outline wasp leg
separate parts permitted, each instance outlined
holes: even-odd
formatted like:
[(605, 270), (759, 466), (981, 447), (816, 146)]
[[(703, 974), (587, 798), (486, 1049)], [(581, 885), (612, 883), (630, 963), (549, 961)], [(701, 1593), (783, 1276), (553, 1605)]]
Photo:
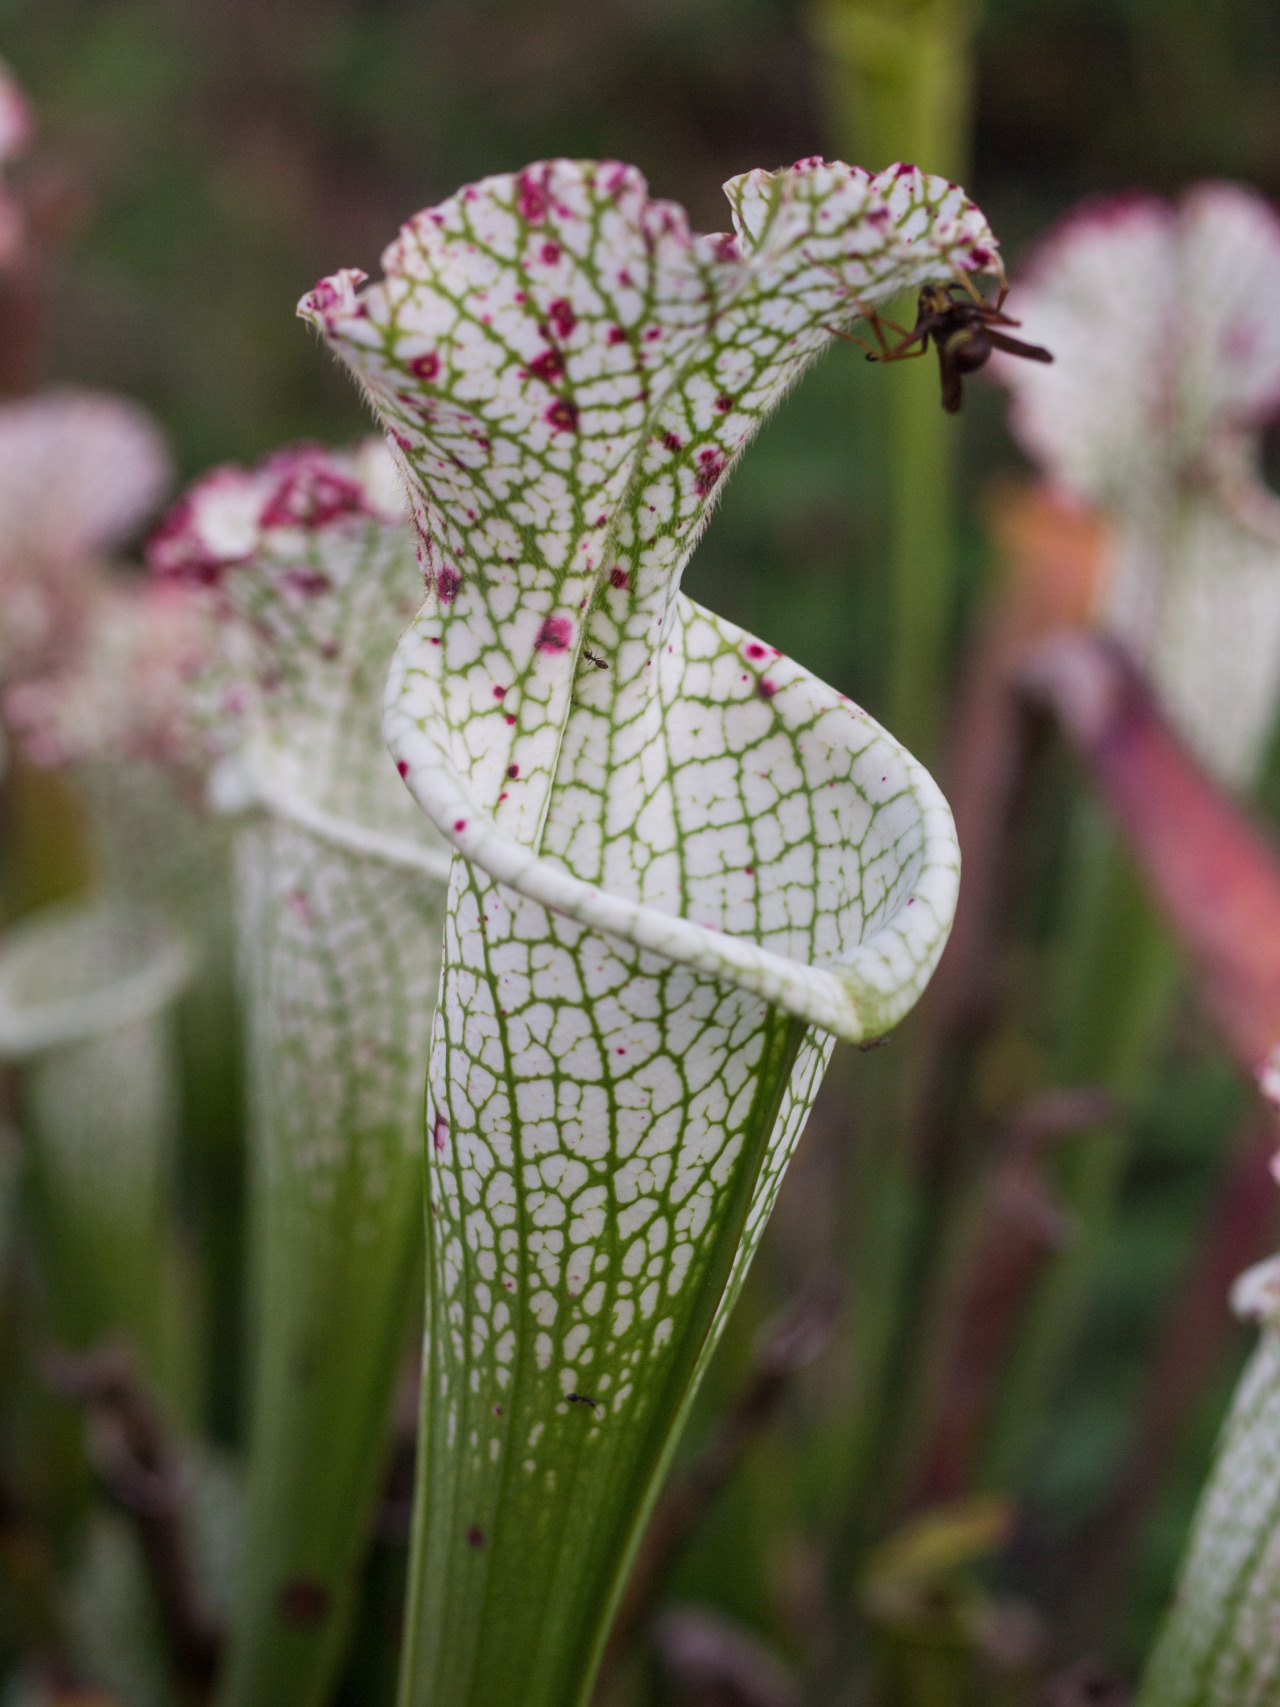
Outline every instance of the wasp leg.
[(953, 265), (952, 270), (953, 279), (961, 286), (978, 306), (988, 310), (990, 306), (974, 284), (970, 273), (959, 267)]
[(919, 349), (911, 350), (906, 347), (917, 340), (904, 333), (904, 342), (891, 348), (882, 342), (878, 348), (874, 348), (865, 341), (855, 335), (832, 328), (828, 328), (829, 333), (833, 336), (857, 346), (865, 351), (867, 360), (878, 362), (895, 362), (900, 360), (909, 359), (925, 354), (927, 350), (927, 342), (922, 342)]
[[(879, 351), (869, 353), (869, 359), (886, 362), (908, 359), (925, 354), (928, 348), (928, 329), (919, 315), (915, 326), (909, 330), (880, 315), (870, 314), (868, 318), (879, 344)], [(899, 342), (891, 347), (886, 343), (883, 330), (886, 326), (899, 335)], [(917, 343), (920, 348), (912, 349)]]
[[(928, 349), (926, 334), (910, 335), (904, 334), (904, 341), (892, 348), (881, 343), (880, 349), (874, 349), (859, 337), (831, 328), (827, 328), (831, 335), (853, 344), (866, 351), (866, 360), (881, 363), (891, 363), (916, 358), (926, 354)], [(912, 349), (908, 346), (919, 341), (919, 348)]]
[(913, 332), (871, 309), (844, 287), (836, 269), (828, 264), (814, 262), (811, 257), (805, 256), (812, 264), (829, 273), (834, 277), (847, 297), (855, 317), (865, 320), (875, 337), (878, 348), (874, 349), (862, 339), (853, 334), (834, 328), (827, 328), (831, 334), (864, 349), (870, 358), (879, 360), (888, 348), (884, 331), (886, 327), (901, 339), (912, 340), (921, 332), (918, 325)]
[[(864, 311), (864, 316), (878, 343), (875, 348), (856, 335), (833, 328), (828, 328), (832, 335), (854, 344), (866, 351), (868, 360), (887, 361), (902, 359), (900, 352), (925, 335), (918, 330), (910, 332), (893, 321), (869, 311)], [(885, 338), (884, 331), (886, 327), (898, 334), (902, 342), (890, 347)], [(923, 345), (921, 351), (912, 353), (923, 353)]]
[(841, 340), (857, 346), (866, 352), (868, 360), (880, 360), (883, 346), (878, 350), (856, 335), (834, 328), (827, 328), (830, 335)]
[[(989, 314), (1000, 315), (1010, 287), (1001, 261), (996, 260), (994, 274), (998, 281), (998, 290), (994, 304), (988, 302), (977, 289), (970, 273), (956, 266), (952, 267), (953, 278), (967, 293), (975, 303)], [(1009, 324), (1018, 324), (1010, 320)]]
[(985, 269), (997, 279), (997, 295), (994, 304), (986, 304), (970, 281), (970, 275), (953, 268), (962, 283), (976, 301), (997, 313), (1001, 311), (1010, 289), (1009, 283), (1001, 257), (996, 257), (992, 266)]
[[(909, 338), (914, 335), (896, 322), (880, 315), (864, 306), (854, 298), (852, 302), (858, 316), (866, 321), (870, 329), (874, 333), (878, 347), (877, 354), (888, 349), (884, 333), (886, 327), (903, 339)], [(829, 328), (833, 335), (858, 344), (869, 351), (872, 347), (852, 334)]]
[[(928, 333), (921, 331), (908, 334), (902, 342), (891, 348), (886, 348), (872, 358), (883, 363), (891, 363), (903, 360), (914, 359), (926, 355), (928, 351)], [(910, 347), (918, 344), (917, 348)]]
[(907, 329), (889, 318), (871, 312), (865, 316), (876, 335), (881, 351), (888, 349), (884, 336), (884, 329), (887, 328), (898, 335), (900, 339), (911, 340), (919, 335), (919, 328)]
[[(887, 326), (901, 336), (907, 336), (907, 329), (880, 315), (861, 301), (844, 283), (837, 269), (829, 263), (818, 262), (806, 252), (805, 259), (812, 265), (830, 274), (835, 280), (841, 291), (847, 298), (856, 316), (865, 320), (875, 333), (880, 346), (884, 348), (883, 326)], [(836, 333), (835, 335), (849, 338), (850, 334)]]

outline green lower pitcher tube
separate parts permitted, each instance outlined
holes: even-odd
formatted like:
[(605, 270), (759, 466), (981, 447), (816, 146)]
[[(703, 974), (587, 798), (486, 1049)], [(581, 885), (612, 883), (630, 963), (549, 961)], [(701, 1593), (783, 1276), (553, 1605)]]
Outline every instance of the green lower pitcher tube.
[(254, 1348), (244, 1565), (222, 1699), (226, 1707), (318, 1707), (330, 1694), (349, 1634), (361, 1565), (386, 1464), (388, 1427), (397, 1373), (405, 1348), (421, 1252), (421, 1110), (429, 1028), (438, 977), (443, 892), (438, 880), (375, 854), (356, 853), (306, 828), (269, 817), (245, 831), (239, 857), (240, 941), (247, 1017), (251, 1147), (251, 1302)]
[(43, 1295), (51, 1334), (65, 1347), (83, 1351), (108, 1338), (132, 1343), (152, 1380), (173, 1396), (178, 1358), (178, 1293), (169, 1199), (177, 1115), (174, 1007), (192, 971), (185, 942), (161, 917), (130, 904), (104, 900), (49, 907), (8, 932), (0, 952), (0, 1052), (17, 1063)]
[(1138, 1707), (1270, 1707), (1280, 1692), (1280, 1296), (1280, 1259), (1273, 1258), (1246, 1272), (1237, 1282), (1231, 1299), (1237, 1314), (1261, 1324), (1261, 1340), (1241, 1377), (1219, 1439), (1216, 1456), (1194, 1520), (1169, 1614), (1155, 1645), (1137, 1699)]

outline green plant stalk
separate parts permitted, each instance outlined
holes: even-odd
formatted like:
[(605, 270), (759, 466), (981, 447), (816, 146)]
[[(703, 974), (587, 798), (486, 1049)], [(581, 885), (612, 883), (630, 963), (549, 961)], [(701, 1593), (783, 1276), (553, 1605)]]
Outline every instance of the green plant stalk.
[[(1079, 886), (1067, 914), (1063, 1028), (1053, 1075), (1058, 1084), (1097, 1086), (1128, 1100), (1139, 1092), (1168, 1019), (1178, 980), (1178, 961), (1170, 940), (1113, 831), (1090, 802), (1081, 812)], [(1076, 1226), (1071, 1242), (1049, 1260), (1009, 1357), (1007, 1376), (996, 1399), (983, 1450), (983, 1484), (1000, 1488), (1020, 1486), (1087, 1305), (1101, 1244), (1109, 1230), (1133, 1143), (1128, 1126), (1122, 1119), (1080, 1134), (1063, 1147), (1058, 1183), (1062, 1202)]]
[(927, 1635), (913, 1641), (908, 1637), (894, 1642), (883, 1638), (880, 1683), (884, 1701), (894, 1707), (954, 1707), (965, 1701), (974, 1667), (971, 1650), (961, 1637), (929, 1640)]
[(922, 1204), (917, 1173), (902, 1143), (910, 1112), (904, 1105), (903, 1066), (892, 1058), (904, 1039), (900, 1031), (889, 1049), (857, 1061), (856, 1141), (851, 1144), (842, 1198), (849, 1207), (845, 1217), (845, 1257), (851, 1276), (849, 1350), (855, 1372), (851, 1402), (839, 1433), (838, 1461), (832, 1465), (839, 1491), (828, 1559), (829, 1586), (835, 1602), (843, 1610), (863, 1552), (877, 1534), (891, 1500), (885, 1480), (885, 1458), (891, 1450), (896, 1410), (893, 1399), (899, 1379), (899, 1343), (921, 1229)]
[[(887, 723), (913, 744), (932, 754), (936, 747), (946, 690), (945, 662), (951, 621), (954, 577), (956, 428), (939, 406), (937, 373), (931, 355), (905, 364), (886, 400), (891, 512), (891, 631)], [(908, 325), (915, 309), (904, 304)]]
[[(961, 1127), (948, 1134), (953, 1148), (944, 1174), (925, 1187), (918, 1168), (898, 1165), (893, 1183), (899, 1198), (900, 1248), (885, 1259), (896, 1264), (896, 1290), (886, 1309), (892, 1334), (883, 1347), (879, 1369), (880, 1389), (861, 1470), (847, 1499), (848, 1525), (835, 1558), (844, 1565), (834, 1576), (838, 1591), (855, 1571), (863, 1548), (897, 1520), (910, 1502), (913, 1478), (920, 1469), (954, 1327), (954, 1300), (965, 1273), (973, 1232), (983, 1205), (985, 1155), (972, 1130)], [(900, 1124), (910, 1129), (911, 1110)]]
[(244, 1253), (244, 1125), (241, 1023), (236, 991), (232, 886), (233, 829), (225, 819), (194, 808), (191, 787), (154, 765), (102, 758), (80, 764), (72, 774), (99, 885), (142, 905), (162, 907), (190, 941), (196, 957), (193, 975), (176, 1012), (181, 1091), (178, 1197), (193, 1249), (192, 1312), (198, 1323), (191, 1351), (200, 1409), (214, 1438), (227, 1445), (238, 1443), (242, 1406)]
[[(861, 1063), (859, 1149), (866, 1155), (852, 1197), (858, 1387), (849, 1427), (847, 1467), (830, 1565), (834, 1610), (844, 1605), (861, 1550), (892, 1503), (884, 1457), (898, 1457), (897, 1404), (913, 1379), (913, 1281), (922, 1240), (937, 1216), (922, 1200), (917, 1161), (904, 1139), (912, 1124), (911, 1090), (922, 1053), (914, 1025), (907, 1024), (886, 1058)], [(904, 160), (959, 180), (968, 160), (972, 97), (972, 40), (981, 8), (970, 0), (826, 0), (814, 11), (814, 32), (825, 55), (827, 103), (835, 136), (872, 170)], [(936, 363), (928, 356), (886, 369), (883, 406), (888, 460), (889, 572), (888, 679), (883, 693), (889, 726), (915, 751), (933, 754), (946, 695), (946, 657), (954, 596), (956, 427), (941, 408)], [(917, 313), (914, 296), (901, 296), (891, 306), (891, 316), (909, 328)]]
[[(873, 172), (904, 160), (959, 182), (967, 173), (972, 101), (972, 39), (981, 8), (971, 0), (826, 0), (814, 13), (815, 35), (825, 54), (827, 102), (838, 147)], [(940, 408), (938, 378), (931, 353), (895, 368), (884, 397), (888, 457), (890, 621), (886, 722), (911, 750), (933, 756), (946, 692), (946, 656), (954, 595), (956, 428)], [(915, 319), (915, 298), (903, 295), (889, 307), (890, 316), (908, 328)]]

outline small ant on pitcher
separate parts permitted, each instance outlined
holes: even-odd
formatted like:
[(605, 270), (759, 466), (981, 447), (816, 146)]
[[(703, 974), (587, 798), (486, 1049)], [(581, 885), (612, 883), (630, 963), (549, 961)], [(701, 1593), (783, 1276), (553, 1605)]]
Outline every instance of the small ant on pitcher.
[[(832, 329), (834, 335), (861, 347), (870, 361), (888, 363), (923, 356), (932, 342), (938, 354), (943, 408), (949, 413), (959, 412), (963, 400), (962, 377), (983, 367), (994, 350), (1046, 364), (1055, 360), (1050, 351), (1008, 336), (1002, 329), (1021, 324), (1002, 312), (1009, 286), (1002, 278), (995, 304), (983, 300), (966, 274), (961, 273), (951, 282), (927, 284), (920, 289), (915, 326), (910, 331), (868, 309), (864, 312), (879, 347), (873, 348), (857, 336)], [(885, 328), (899, 335), (901, 341), (891, 347), (885, 339)]]

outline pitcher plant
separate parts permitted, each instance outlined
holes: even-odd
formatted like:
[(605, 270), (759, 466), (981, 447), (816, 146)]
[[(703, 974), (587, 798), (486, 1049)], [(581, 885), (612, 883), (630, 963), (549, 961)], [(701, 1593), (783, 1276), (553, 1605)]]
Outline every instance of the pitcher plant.
[(405, 1347), (421, 1242), (421, 1111), (429, 1029), (438, 980), (448, 851), (407, 796), (379, 735), (380, 688), (395, 641), (421, 595), (402, 492), (386, 449), (375, 440), (346, 455), (304, 446), (279, 453), (254, 470), (218, 469), (193, 488), (152, 537), (150, 562), (159, 577), (201, 587), (223, 627), (219, 659), (191, 688), (226, 752), (210, 787), (224, 809), (240, 814), (237, 893), (241, 973), (246, 1011), (251, 1163), (250, 1226), (253, 1348), (244, 1565), (221, 1699), (228, 1703), (318, 1703), (328, 1698), (351, 1624), (361, 1561), (386, 1460), (392, 1392)]
[(585, 1703), (627, 1567), (689, 1404), (759, 1237), (835, 1037), (876, 1039), (912, 1005), (941, 951), (955, 902), (959, 863), (948, 808), (925, 771), (860, 709), (776, 651), (683, 597), (679, 577), (731, 467), (768, 412), (834, 335), (898, 289), (998, 266), (988, 224), (958, 188), (904, 165), (878, 175), (814, 158), (730, 183), (735, 233), (695, 238), (680, 208), (650, 199), (639, 172), (618, 163), (550, 161), (468, 187), (410, 222), (384, 256), (382, 283), (340, 272), (305, 297), (300, 309), (350, 367), (384, 422), (410, 491), (428, 597), (395, 652), (384, 723), (398, 767), (427, 817), (455, 849), (427, 1099), (428, 1327), (413, 1566), (402, 1703)]

